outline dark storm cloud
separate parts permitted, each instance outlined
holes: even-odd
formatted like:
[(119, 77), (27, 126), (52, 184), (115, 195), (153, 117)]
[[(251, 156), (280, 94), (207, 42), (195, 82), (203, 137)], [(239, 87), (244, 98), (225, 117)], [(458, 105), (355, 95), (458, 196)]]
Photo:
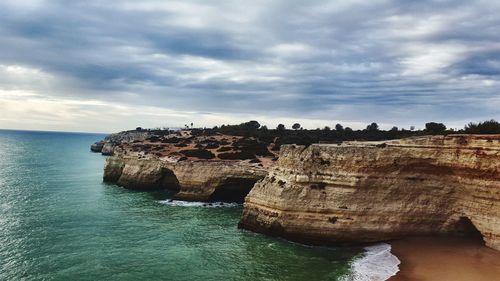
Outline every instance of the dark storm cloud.
[[(500, 87), (500, 19), (497, 15), (500, 5), (495, 1), (310, 1), (258, 1), (234, 3), (222, 1), (112, 1), (5, 1), (0, 4), (0, 65), (36, 69), (52, 77), (50, 84), (38, 87), (32, 83), (26, 87), (42, 95), (80, 99), (97, 99), (105, 102), (118, 101), (124, 104), (162, 107), (178, 110), (272, 115), (330, 120), (375, 121), (391, 124), (403, 124), (423, 122), (431, 118), (441, 121), (458, 121), (500, 117), (499, 91)], [(11, 89), (18, 81), (0, 78), (0, 88)]]

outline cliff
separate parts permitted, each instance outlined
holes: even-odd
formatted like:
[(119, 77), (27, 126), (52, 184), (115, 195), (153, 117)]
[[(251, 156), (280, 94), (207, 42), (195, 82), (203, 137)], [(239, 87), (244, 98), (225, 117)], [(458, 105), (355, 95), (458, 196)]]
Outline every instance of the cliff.
[(410, 235), (441, 234), (467, 234), (480, 233), (487, 246), (500, 250), (500, 135), (452, 135), (419, 137), (381, 142), (348, 142), (341, 145), (329, 145), (315, 144), (308, 147), (292, 145), (282, 146), (277, 164), (263, 180), (257, 183), (246, 198), (240, 227), (259, 232), (283, 237), (312, 244), (326, 244), (342, 242), (367, 242), (387, 240)]
[(187, 160), (177, 161), (179, 159), (151, 157), (143, 158), (136, 155), (129, 156), (118, 153), (107, 158), (104, 170), (104, 180), (108, 182), (114, 182), (126, 188), (142, 190), (158, 190), (167, 189), (176, 192), (174, 199), (193, 201), (242, 201), (256, 182), (264, 177), (268, 173), (261, 166), (241, 161), (203, 160)]
[[(189, 131), (180, 131), (171, 134), (160, 136), (151, 136), (145, 140), (123, 141), (113, 147), (113, 155), (107, 158), (104, 170), (103, 181), (115, 183), (126, 188), (141, 190), (156, 190), (169, 189), (175, 192), (175, 199), (198, 201), (242, 201), (257, 181), (264, 178), (267, 173), (267, 167), (273, 164), (275, 155), (268, 150), (267, 145), (253, 138), (223, 135), (194, 135)], [(107, 146), (105, 142), (103, 149)]]
[(113, 155), (114, 148), (119, 145), (123, 143), (131, 143), (135, 141), (143, 141), (154, 134), (149, 131), (142, 131), (132, 130), (130, 131), (125, 131), (108, 135), (104, 140), (96, 142), (89, 147), (92, 152), (101, 153), (104, 155)]

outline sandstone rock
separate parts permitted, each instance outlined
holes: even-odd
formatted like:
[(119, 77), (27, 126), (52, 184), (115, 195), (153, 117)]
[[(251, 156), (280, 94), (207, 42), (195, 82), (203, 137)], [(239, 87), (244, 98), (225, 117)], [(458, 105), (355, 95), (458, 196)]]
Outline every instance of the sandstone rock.
[(148, 138), (152, 136), (152, 133), (148, 131), (138, 131), (134, 130), (132, 131), (125, 131), (113, 134), (108, 135), (104, 140), (96, 142), (90, 146), (91, 151), (96, 152), (100, 152), (104, 155), (113, 155), (114, 148), (118, 145), (124, 143), (128, 143), (136, 141), (143, 141)]
[(472, 231), (475, 226), (488, 246), (500, 250), (500, 135), (451, 135), (418, 137), (381, 142), (350, 142), (339, 145), (314, 144), (308, 147), (288, 145), (282, 147), (277, 166), (261, 181), (257, 183), (246, 198), (240, 227), (263, 233), (280, 236), (311, 244), (326, 244), (342, 242), (369, 242), (386, 240), (411, 235), (436, 234), (459, 234)]
[(104, 141), (99, 141), (92, 144), (90, 148), (92, 152), (101, 152), (104, 145)]
[(139, 131), (133, 130), (131, 131), (125, 131), (108, 135), (104, 140), (104, 142), (109, 142), (117, 144), (126, 142), (141, 141), (142, 141), (151, 136), (152, 136), (152, 133), (148, 131)]
[(108, 157), (105, 162), (103, 180), (106, 182), (117, 182), (120, 178), (122, 174), (125, 163), (124, 159), (120, 157)]
[(253, 186), (255, 182), (265, 177), (267, 173), (263, 168), (241, 162), (230, 162), (218, 160), (189, 160), (174, 162), (169, 158), (162, 159), (155, 157), (142, 158), (137, 155), (125, 155), (118, 151), (115, 155), (107, 158), (104, 170), (104, 180), (108, 182), (115, 182), (119, 185), (127, 188), (144, 190), (165, 189), (176, 191), (175, 199), (191, 201), (211, 201), (216, 200), (235, 201), (242, 200)]
[(116, 145), (116, 144), (109, 142), (105, 142), (102, 147), (101, 150), (102, 155), (113, 155), (114, 148)]

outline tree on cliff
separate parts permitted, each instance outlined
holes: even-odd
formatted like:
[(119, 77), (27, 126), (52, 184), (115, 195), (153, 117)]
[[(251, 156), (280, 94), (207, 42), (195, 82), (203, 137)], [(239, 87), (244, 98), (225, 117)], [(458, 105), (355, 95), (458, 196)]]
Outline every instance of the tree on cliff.
[(241, 126), (249, 130), (256, 130), (260, 127), (260, 123), (254, 120), (251, 120), (251, 121), (244, 123), (239, 126)]
[(441, 134), (445, 132), (446, 130), (446, 126), (442, 123), (430, 122), (425, 124), (425, 131), (432, 134)]
[(378, 131), (379, 129), (379, 127), (377, 123), (374, 122), (372, 123), (369, 125), (368, 125), (366, 129), (369, 131)]
[(285, 125), (281, 124), (279, 124), (276, 129), (279, 131), (284, 131), (285, 129)]
[(335, 125), (335, 130), (339, 132), (342, 132), (344, 129), (342, 125), (338, 123)]
[(473, 134), (500, 134), (500, 123), (493, 119), (490, 119), (492, 120), (476, 123), (472, 122), (466, 125), (464, 129), (466, 133)]
[(301, 128), (301, 125), (298, 123), (296, 123), (292, 125), (292, 129), (297, 130)]

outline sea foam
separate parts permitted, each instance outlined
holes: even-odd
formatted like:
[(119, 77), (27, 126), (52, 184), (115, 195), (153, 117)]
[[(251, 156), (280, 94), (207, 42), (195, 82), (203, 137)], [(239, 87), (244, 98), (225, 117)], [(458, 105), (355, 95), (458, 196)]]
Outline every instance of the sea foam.
[(381, 281), (386, 280), (395, 275), (399, 270), (400, 260), (391, 253), (391, 245), (384, 243), (374, 245), (365, 247), (365, 253), (360, 257), (355, 259), (351, 264), (352, 275), (344, 279), (344, 281)]
[(237, 203), (215, 202), (196, 202), (177, 200), (168, 199), (166, 200), (159, 201), (159, 203), (171, 206), (188, 207), (197, 207), (216, 208), (229, 208), (241, 206), (242, 205)]

